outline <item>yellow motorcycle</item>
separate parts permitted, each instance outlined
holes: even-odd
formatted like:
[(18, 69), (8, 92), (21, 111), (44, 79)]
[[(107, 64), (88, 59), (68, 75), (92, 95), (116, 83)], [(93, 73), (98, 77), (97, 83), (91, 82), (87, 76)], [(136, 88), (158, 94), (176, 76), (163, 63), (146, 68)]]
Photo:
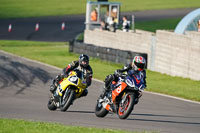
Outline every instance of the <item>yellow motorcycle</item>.
[(71, 71), (66, 78), (62, 78), (64, 79), (60, 81), (56, 89), (51, 96), (49, 100), (47, 105), (49, 110), (57, 110), (55, 109), (60, 108), (61, 111), (66, 111), (73, 102), (76, 99), (80, 97), (83, 92), (86, 88), (86, 82), (83, 77), (85, 75), (80, 70), (76, 69), (76, 70)]

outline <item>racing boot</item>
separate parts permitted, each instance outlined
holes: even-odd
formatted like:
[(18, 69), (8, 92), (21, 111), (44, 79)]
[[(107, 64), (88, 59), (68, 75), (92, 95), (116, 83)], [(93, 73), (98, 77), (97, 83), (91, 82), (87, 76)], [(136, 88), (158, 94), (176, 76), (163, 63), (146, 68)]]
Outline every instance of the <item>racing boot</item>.
[(103, 90), (100, 96), (100, 98), (104, 98), (107, 92), (108, 93), (110, 89), (110, 87), (106, 88), (108, 87), (104, 86)]
[(59, 81), (61, 81), (63, 79), (64, 75), (60, 74), (61, 75), (57, 75), (55, 79), (53, 79), (50, 87), (50, 92), (52, 92), (53, 93), (56, 89), (58, 85)]
[(100, 96), (101, 98), (105, 97), (106, 93), (107, 93), (113, 88), (111, 87), (113, 83), (114, 77), (111, 73), (110, 75), (108, 75), (104, 81), (105, 83), (103, 91)]

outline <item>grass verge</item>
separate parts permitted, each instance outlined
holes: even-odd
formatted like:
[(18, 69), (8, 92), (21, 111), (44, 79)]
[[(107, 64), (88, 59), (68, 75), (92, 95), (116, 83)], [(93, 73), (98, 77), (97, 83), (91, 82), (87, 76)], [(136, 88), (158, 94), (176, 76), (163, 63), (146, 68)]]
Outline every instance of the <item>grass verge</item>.
[(175, 29), (177, 25), (180, 21), (183, 18), (174, 18), (172, 19), (164, 19), (152, 21), (146, 21), (138, 22), (135, 24), (135, 28), (138, 29), (147, 30), (145, 31), (157, 32), (155, 31), (159, 29), (166, 30), (175, 30)]
[[(60, 124), (55, 123), (39, 122), (35, 122), (20, 120), (2, 119), (0, 119), (0, 132), (3, 133), (59, 133), (63, 132), (68, 133), (105, 133), (132, 133), (127, 131), (117, 130), (107, 129), (89, 128), (77, 126), (68, 126)], [(150, 133), (145, 131), (143, 132), (131, 132), (133, 133)]]
[[(86, 8), (86, 4), (87, 0), (47, 0), (16, 0), (0, 0), (0, 18), (20, 18), (29, 17), (50, 16), (57, 16), (73, 14), (85, 14)], [(198, 8), (200, 5), (200, 1), (198, 0), (109, 0), (109, 2), (121, 2), (122, 4), (121, 8), (122, 12), (132, 11), (147, 10), (151, 10), (179, 8)], [(97, 0), (93, 0), (91, 1), (95, 1)]]
[[(177, 25), (180, 21), (183, 18), (174, 18), (170, 19), (163, 19), (159, 20), (147, 21), (140, 21), (135, 23), (135, 29), (139, 29), (152, 32), (156, 32), (156, 30), (171, 30), (171, 31), (175, 30), (175, 29)], [(119, 25), (119, 29), (122, 29), (122, 25)], [(80, 40), (84, 37), (82, 37), (83, 35), (79, 37), (80, 39), (78, 40)], [(131, 30), (132, 28), (132, 24), (130, 28)]]
[[(78, 54), (70, 53), (68, 51), (68, 47), (67, 43), (55, 42), (44, 42), (22, 41), (13, 41), (1, 40), (0, 43), (0, 49), (17, 55), (36, 60), (52, 65), (62, 68), (63, 68), (69, 63), (73, 60), (77, 60), (79, 56)], [(192, 100), (199, 101), (200, 101), (200, 81), (196, 81), (185, 78), (168, 76), (169, 75), (162, 74), (148, 70), (147, 71), (147, 91), (149, 91), (161, 93), (179, 97)], [(90, 63), (93, 69), (94, 73), (94, 78), (102, 80), (109, 74), (115, 72), (113, 71), (120, 68), (124, 65), (122, 64), (117, 64), (100, 60), (95, 58), (91, 58)]]

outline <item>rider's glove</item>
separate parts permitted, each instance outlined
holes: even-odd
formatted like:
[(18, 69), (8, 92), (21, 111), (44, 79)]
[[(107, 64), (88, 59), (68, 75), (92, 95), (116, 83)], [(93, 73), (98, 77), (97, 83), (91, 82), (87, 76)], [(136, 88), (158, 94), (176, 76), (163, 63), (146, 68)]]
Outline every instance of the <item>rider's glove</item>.
[(56, 80), (59, 81), (65, 77), (65, 75), (64, 74), (60, 74), (56, 76)]
[(56, 78), (57, 81), (60, 80), (60, 75), (57, 75)]

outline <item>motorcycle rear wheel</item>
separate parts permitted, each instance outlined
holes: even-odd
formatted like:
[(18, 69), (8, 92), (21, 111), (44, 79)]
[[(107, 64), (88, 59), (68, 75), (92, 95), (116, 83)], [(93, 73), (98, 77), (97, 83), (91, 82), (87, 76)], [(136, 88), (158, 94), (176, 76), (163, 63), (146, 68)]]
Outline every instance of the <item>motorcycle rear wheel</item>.
[[(67, 98), (62, 100), (65, 100), (65, 104), (60, 107), (60, 110), (63, 112), (65, 112), (69, 107), (73, 101), (75, 96), (75, 91), (71, 89), (68, 90), (69, 92), (68, 96), (65, 97)], [(65, 93), (67, 93), (66, 91)]]
[(47, 105), (48, 109), (53, 111), (57, 109), (56, 105), (54, 103), (52, 96), (49, 98), (48, 104)]
[(118, 117), (121, 119), (126, 119), (131, 113), (134, 107), (135, 97), (133, 93), (127, 93), (127, 96), (123, 105), (121, 102), (123, 101), (120, 101), (118, 111)]
[(97, 100), (97, 103), (95, 109), (95, 115), (98, 117), (104, 117), (110, 112), (108, 111), (104, 108), (103, 107), (103, 106), (100, 102), (99, 104), (99, 100)]

